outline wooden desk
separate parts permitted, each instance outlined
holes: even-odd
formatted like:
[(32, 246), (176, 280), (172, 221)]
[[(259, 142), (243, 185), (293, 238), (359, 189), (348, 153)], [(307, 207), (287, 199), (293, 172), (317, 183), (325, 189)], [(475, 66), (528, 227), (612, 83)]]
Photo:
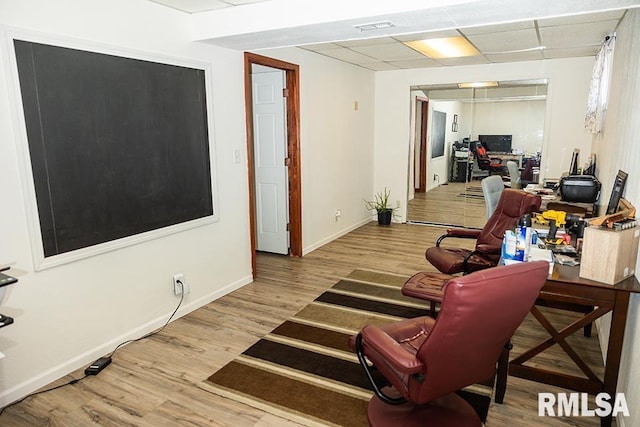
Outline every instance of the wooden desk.
[(506, 166), (507, 161), (514, 161), (518, 164), (518, 168), (522, 168), (522, 163), (523, 155), (521, 154), (515, 154), (495, 152), (487, 152), (487, 155), (491, 158), (498, 158), (502, 160), (505, 166)]
[[(631, 293), (640, 293), (640, 284), (635, 276), (630, 277), (615, 285), (608, 285), (579, 277), (579, 267), (570, 267), (555, 264), (552, 274), (542, 289), (536, 305), (531, 309), (531, 313), (551, 336), (547, 339), (509, 362), (509, 375), (594, 395), (603, 392), (615, 397), (629, 301)], [(564, 339), (609, 312), (613, 314), (612, 315), (605, 366), (604, 378), (600, 380)], [(588, 378), (584, 378), (550, 370), (524, 366), (525, 362), (555, 344), (559, 344), (568, 355)], [(572, 311), (576, 311), (574, 307), (596, 307), (577, 320), (559, 331), (549, 322), (537, 306), (551, 305), (560, 309), (564, 303)], [(612, 417), (601, 417), (601, 426), (611, 426)], [(503, 392), (497, 384), (496, 394)]]

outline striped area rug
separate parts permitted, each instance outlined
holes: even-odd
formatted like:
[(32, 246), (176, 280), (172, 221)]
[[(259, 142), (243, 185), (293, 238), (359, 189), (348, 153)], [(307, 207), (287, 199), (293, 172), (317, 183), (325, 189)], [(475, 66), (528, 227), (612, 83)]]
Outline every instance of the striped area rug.
[[(210, 376), (204, 383), (204, 388), (220, 395), (307, 425), (367, 426), (366, 407), (372, 393), (355, 355), (348, 347), (347, 339), (368, 324), (382, 324), (424, 315), (427, 311), (427, 305), (416, 299), (405, 297), (399, 291), (407, 277), (367, 270), (355, 270), (220, 370)], [(459, 393), (476, 408), (482, 420), (486, 418), (490, 400), (492, 380), (485, 384), (476, 384)]]

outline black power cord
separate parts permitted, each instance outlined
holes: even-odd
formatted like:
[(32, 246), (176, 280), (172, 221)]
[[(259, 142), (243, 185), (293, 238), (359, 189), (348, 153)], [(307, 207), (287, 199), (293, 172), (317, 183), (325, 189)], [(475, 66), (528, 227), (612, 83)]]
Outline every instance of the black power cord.
[[(182, 281), (178, 280), (177, 281), (182, 288), (182, 292), (180, 294), (180, 300), (177, 306), (163, 326), (156, 330), (148, 333), (141, 337), (125, 341), (116, 346), (116, 348), (107, 356), (101, 358), (85, 369), (85, 375), (77, 379), (73, 379), (66, 383), (62, 384), (43, 390), (31, 393), (16, 401), (11, 403), (0, 409), (0, 417), (4, 413), (5, 409), (20, 403), (28, 398), (55, 390), (66, 386), (75, 384), (92, 375), (96, 375), (109, 364), (111, 363), (111, 359), (118, 349), (129, 343), (139, 341), (152, 336), (164, 330), (176, 314), (184, 299), (184, 285)], [(91, 370), (95, 365), (99, 365), (100, 366)]]

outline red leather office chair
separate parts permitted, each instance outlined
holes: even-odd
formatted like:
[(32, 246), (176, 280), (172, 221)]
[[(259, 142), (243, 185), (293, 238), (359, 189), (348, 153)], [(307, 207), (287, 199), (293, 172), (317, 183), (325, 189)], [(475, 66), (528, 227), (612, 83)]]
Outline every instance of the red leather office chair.
[[(454, 393), (461, 388), (491, 378), (495, 373), (497, 361), (504, 347), (530, 310), (547, 278), (548, 262), (539, 261), (488, 269), (464, 276), (455, 277), (445, 285), (441, 312), (436, 320), (428, 316), (405, 320), (378, 327), (373, 325), (367, 326), (349, 342), (355, 350), (375, 393), (368, 406), (368, 417), (371, 425), (396, 426), (430, 425), (442, 427), (481, 426), (480, 420), (468, 403)], [(388, 380), (392, 388), (383, 389), (373, 380), (372, 369), (367, 360)]]
[[(541, 201), (541, 197), (520, 190), (504, 189), (494, 212), (485, 225), (482, 230), (462, 229), (449, 229), (446, 234), (439, 237), (435, 246), (427, 249), (425, 255), (426, 259), (442, 273), (453, 274), (461, 272), (465, 274), (497, 265), (500, 257), (502, 241), (506, 230), (514, 228), (522, 215), (539, 210)], [(452, 247), (442, 247), (441, 244), (444, 239), (454, 237), (472, 239), (476, 239), (475, 250)]]

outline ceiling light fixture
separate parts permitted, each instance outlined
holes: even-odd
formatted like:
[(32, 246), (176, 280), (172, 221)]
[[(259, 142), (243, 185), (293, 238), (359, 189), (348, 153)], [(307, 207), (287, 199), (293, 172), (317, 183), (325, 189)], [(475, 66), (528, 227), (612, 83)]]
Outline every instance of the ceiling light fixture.
[(470, 42), (463, 37), (458, 36), (456, 37), (441, 38), (420, 40), (403, 42), (408, 46), (421, 53), (431, 58), (454, 58), (480, 55), (480, 53)]
[(458, 86), (460, 88), (477, 88), (492, 87), (496, 87), (499, 85), (497, 81), (486, 81), (482, 82), (473, 82), (459, 83)]
[(365, 24), (354, 25), (354, 27), (362, 32), (367, 31), (376, 30), (394, 27), (393, 23), (389, 21), (380, 21), (382, 22), (378, 22)]

